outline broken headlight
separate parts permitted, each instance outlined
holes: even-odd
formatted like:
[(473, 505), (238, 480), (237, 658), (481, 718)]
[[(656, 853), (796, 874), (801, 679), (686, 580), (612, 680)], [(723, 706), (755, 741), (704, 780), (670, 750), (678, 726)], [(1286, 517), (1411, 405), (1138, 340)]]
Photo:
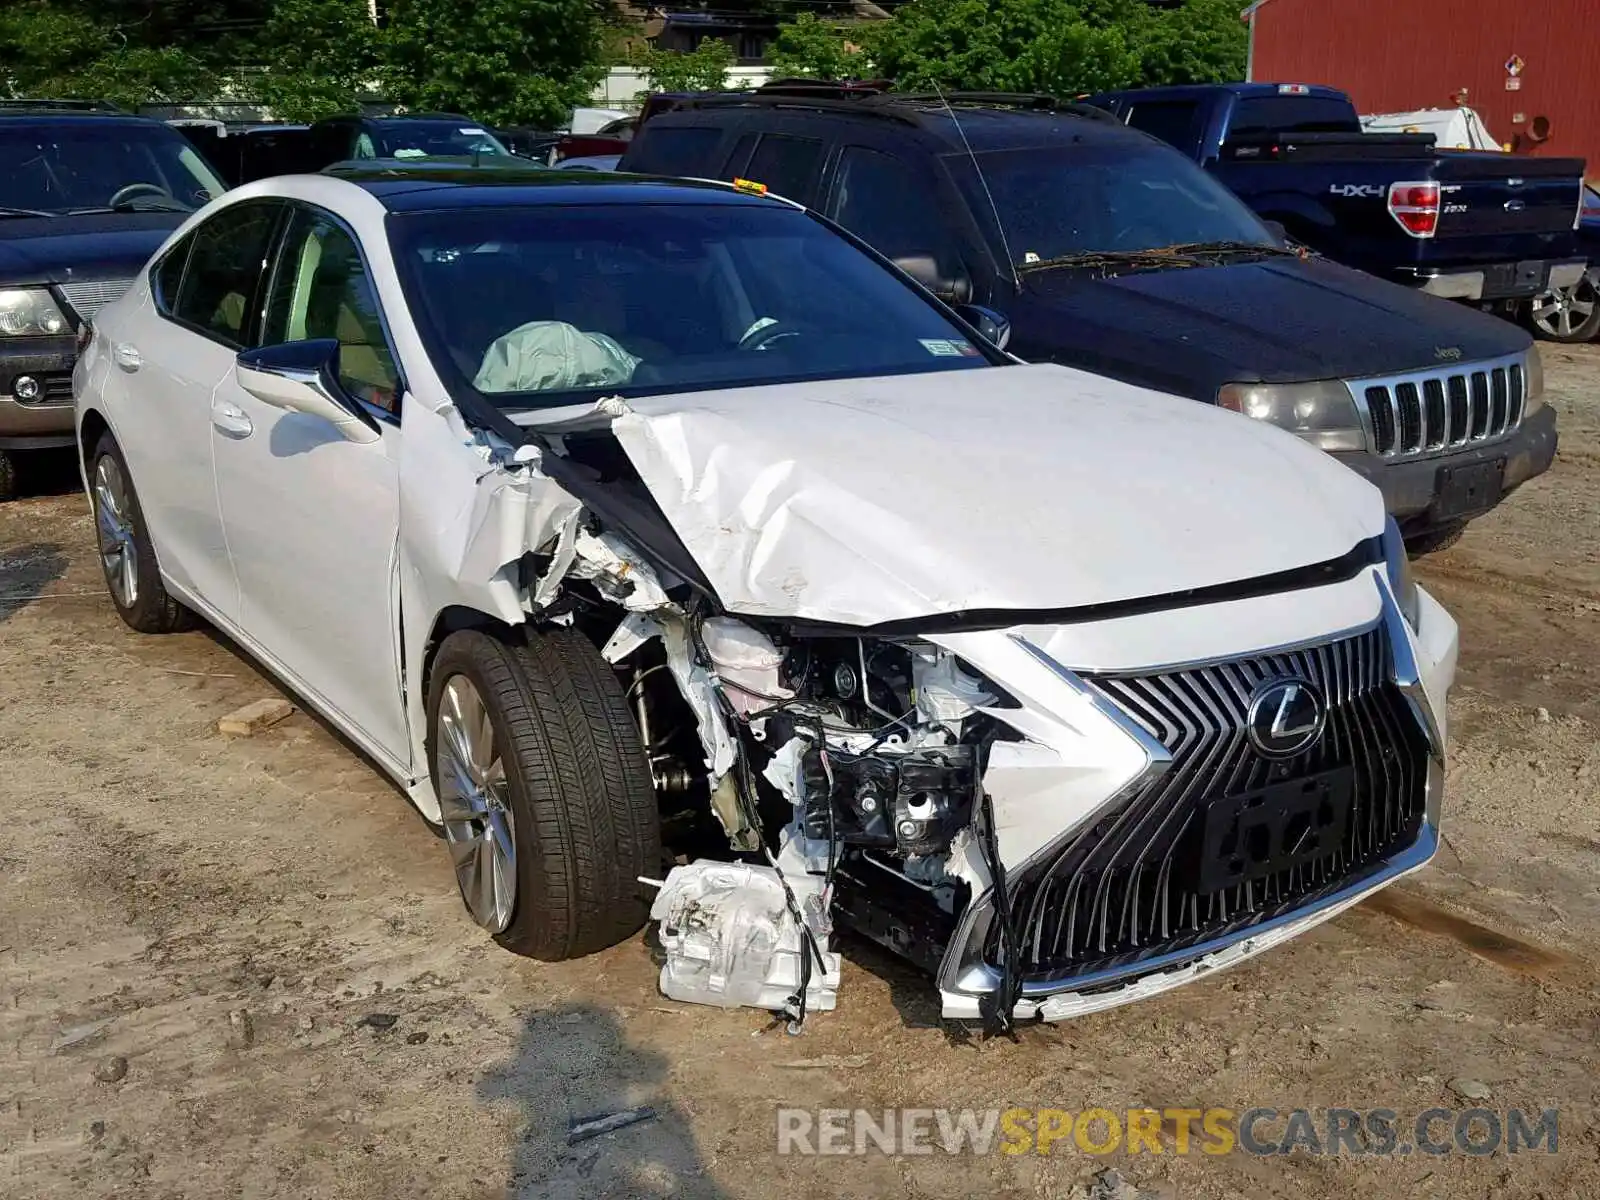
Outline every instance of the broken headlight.
[(1279, 426), (1324, 451), (1358, 451), (1366, 448), (1366, 437), (1355, 401), (1345, 384), (1337, 379), (1300, 383), (1232, 383), (1219, 388), (1217, 401), (1220, 407)]

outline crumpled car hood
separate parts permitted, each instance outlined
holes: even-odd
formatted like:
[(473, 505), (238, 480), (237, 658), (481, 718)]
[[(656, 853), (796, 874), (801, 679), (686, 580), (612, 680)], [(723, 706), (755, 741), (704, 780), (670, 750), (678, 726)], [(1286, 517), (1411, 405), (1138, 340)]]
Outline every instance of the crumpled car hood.
[(633, 400), (611, 428), (667, 519), (730, 612), (862, 626), (975, 610), (1072, 608), (1154, 596), (1253, 578), (1337, 558), (1384, 528), (1382, 495), (1355, 473), (1277, 429), (1214, 408), (1055, 365), (1034, 365), (713, 391)]

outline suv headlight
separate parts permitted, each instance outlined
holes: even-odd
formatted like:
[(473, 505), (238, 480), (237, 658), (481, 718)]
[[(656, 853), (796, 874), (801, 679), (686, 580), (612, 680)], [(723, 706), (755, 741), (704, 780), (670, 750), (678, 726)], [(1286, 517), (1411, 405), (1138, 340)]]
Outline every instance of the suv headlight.
[(1338, 379), (1302, 383), (1266, 384), (1233, 383), (1219, 388), (1218, 403), (1221, 407), (1279, 426), (1325, 451), (1360, 451), (1366, 448), (1366, 437), (1355, 402), (1348, 388)]
[(1523, 409), (1524, 418), (1543, 407), (1544, 401), (1545, 380), (1541, 354), (1538, 345), (1531, 346), (1526, 359), (1525, 376), (1526, 394)]
[(1391, 515), (1386, 521), (1383, 543), (1388, 579), (1401, 613), (1414, 632), (1417, 628), (1419, 617), (1419, 602), (1418, 589), (1404, 541), (1395, 519)]
[(40, 288), (0, 290), (0, 336), (24, 336), (59, 335), (69, 332), (68, 322), (48, 291)]

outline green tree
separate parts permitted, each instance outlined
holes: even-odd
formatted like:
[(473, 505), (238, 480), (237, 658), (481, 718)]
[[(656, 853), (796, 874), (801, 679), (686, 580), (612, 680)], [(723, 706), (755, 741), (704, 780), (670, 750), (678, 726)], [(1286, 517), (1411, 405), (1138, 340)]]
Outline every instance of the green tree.
[(308, 122), (357, 109), (361, 99), (370, 94), (380, 81), (380, 34), (370, 19), (365, 0), (278, 0), (257, 45), (264, 68), (254, 92), (281, 119)]
[(1177, 8), (1157, 11), (1140, 0), (913, 0), (876, 30), (870, 47), (878, 70), (909, 91), (937, 87), (948, 89), (1039, 91), (1061, 95), (1142, 84), (1219, 81), (1243, 76), (1245, 31), (1232, 0), (1188, 0)]
[(775, 78), (795, 77), (825, 80), (845, 80), (860, 77), (870, 69), (868, 59), (861, 46), (852, 41), (852, 35), (860, 36), (857, 26), (819, 20), (813, 12), (802, 12), (791, 21), (780, 26), (766, 56)]
[(651, 91), (679, 92), (692, 91), (719, 91), (725, 88), (729, 69), (737, 62), (735, 52), (725, 40), (705, 38), (690, 52), (649, 48), (636, 56), (635, 65), (642, 71)]
[(390, 0), (384, 52), (391, 95), (413, 108), (459, 110), (484, 123), (554, 126), (566, 122), (572, 107), (586, 102), (601, 77), (599, 25), (595, 7), (586, 0), (440, 0)]
[(85, 9), (73, 5), (31, 0), (0, 11), (0, 94), (18, 97), (105, 99), (131, 108), (145, 102), (175, 102), (207, 95), (216, 88), (216, 74), (195, 55), (178, 46), (151, 46), (128, 37), (122, 30), (95, 20)]
[(1234, 0), (1187, 0), (1180, 8), (1152, 11), (1149, 31), (1142, 49), (1140, 79), (1145, 86), (1179, 83), (1210, 83), (1243, 79), (1248, 57), (1248, 27), (1239, 17), (1240, 5)]

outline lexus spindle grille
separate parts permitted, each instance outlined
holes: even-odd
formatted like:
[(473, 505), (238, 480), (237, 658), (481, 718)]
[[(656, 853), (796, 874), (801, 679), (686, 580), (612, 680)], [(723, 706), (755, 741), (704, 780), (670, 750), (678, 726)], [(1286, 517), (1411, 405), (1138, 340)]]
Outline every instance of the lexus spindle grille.
[[(1387, 639), (1380, 627), (1333, 643), (1156, 674), (1085, 675), (1083, 680), (1164, 744), (1173, 759), (1168, 769), (1120, 808), (1075, 836), (1048, 859), (1009, 879), (1009, 902), (1024, 979), (1053, 980), (1115, 968), (1195, 945), (1277, 917), (1342, 888), (1418, 838), (1425, 809), (1428, 739), (1393, 678)], [(1291, 758), (1269, 758), (1257, 749), (1248, 733), (1252, 700), (1279, 680), (1303, 680), (1321, 696), (1327, 718), (1319, 737)], [(986, 957), (998, 963), (998, 932), (991, 930)], [(1267, 843), (1275, 838), (1295, 852), (1275, 857)]]

